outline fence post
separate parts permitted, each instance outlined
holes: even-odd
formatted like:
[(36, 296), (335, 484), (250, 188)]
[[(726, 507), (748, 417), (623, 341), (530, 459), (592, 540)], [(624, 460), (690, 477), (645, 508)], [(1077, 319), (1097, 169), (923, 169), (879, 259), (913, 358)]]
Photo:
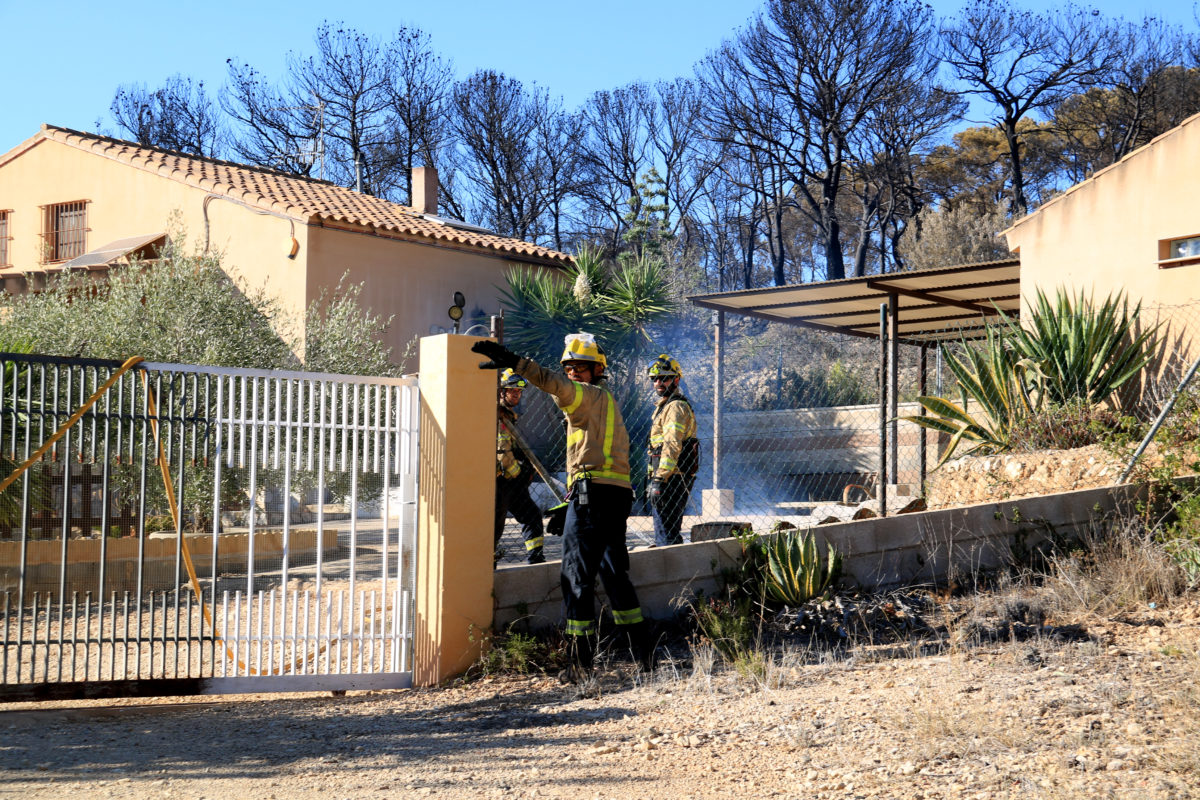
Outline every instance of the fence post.
[(879, 353), (879, 389), (880, 393), (879, 416), (879, 467), (878, 496), (880, 516), (886, 516), (888, 475), (888, 417), (889, 399), (888, 322), (888, 303), (881, 303), (880, 308), (879, 335), (880, 346)]
[(481, 357), (469, 350), (476, 337), (443, 334), (420, 339), (419, 379), (421, 400), (416, 609), (413, 674), (414, 685), (432, 686), (464, 671), (478, 658), (484, 636), (491, 628), (493, 613), (493, 535), (496, 429), (496, 371), (478, 369)]

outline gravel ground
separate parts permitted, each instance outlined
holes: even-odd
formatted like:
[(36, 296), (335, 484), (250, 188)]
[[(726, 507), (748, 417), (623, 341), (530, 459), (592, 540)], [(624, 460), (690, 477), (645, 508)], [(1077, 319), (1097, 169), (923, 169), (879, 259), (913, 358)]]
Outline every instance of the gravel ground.
[(947, 645), (926, 656), (919, 645), (859, 647), (835, 656), (786, 650), (757, 681), (711, 666), (711, 655), (700, 649), (687, 667), (667, 662), (648, 682), (636, 681), (622, 664), (606, 669), (588, 693), (543, 676), (486, 678), (435, 690), (324, 696), (260, 696), (212, 701), (12, 706), (0, 713), (0, 796), (329, 800), (366, 797), (725, 798), (1191, 798), (1200, 781), (1200, 601), (1089, 623), (1089, 638), (1065, 643), (1042, 638), (981, 646)]

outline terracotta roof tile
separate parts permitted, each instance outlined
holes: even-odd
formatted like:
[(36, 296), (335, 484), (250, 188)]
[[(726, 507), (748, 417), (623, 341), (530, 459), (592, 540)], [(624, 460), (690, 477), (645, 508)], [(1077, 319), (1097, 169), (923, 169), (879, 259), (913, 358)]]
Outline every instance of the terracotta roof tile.
[(45, 138), (110, 158), (213, 193), (229, 195), (253, 206), (294, 217), (303, 221), (323, 221), (363, 226), (457, 246), (501, 253), (516, 260), (565, 265), (572, 261), (568, 255), (521, 240), (459, 228), (427, 218), (413, 208), (363, 194), (326, 182), (271, 170), (142, 146), (132, 142), (46, 125), (34, 139)]

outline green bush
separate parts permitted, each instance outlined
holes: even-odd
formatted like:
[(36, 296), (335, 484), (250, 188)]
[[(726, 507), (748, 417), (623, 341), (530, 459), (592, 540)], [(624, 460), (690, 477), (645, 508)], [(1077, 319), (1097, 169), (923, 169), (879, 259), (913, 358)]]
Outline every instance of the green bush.
[(779, 530), (766, 545), (766, 563), (765, 584), (768, 597), (789, 607), (796, 607), (825, 592), (840, 573), (841, 557), (832, 546), (828, 546), (826, 555), (822, 557), (812, 532), (793, 529)]

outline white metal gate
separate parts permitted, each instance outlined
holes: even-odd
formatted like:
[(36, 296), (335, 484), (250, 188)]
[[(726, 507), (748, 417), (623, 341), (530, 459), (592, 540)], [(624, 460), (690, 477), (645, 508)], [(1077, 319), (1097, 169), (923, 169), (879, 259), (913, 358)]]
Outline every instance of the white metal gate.
[(0, 480), (29, 465), (0, 495), (0, 699), (148, 694), (401, 688), (411, 685), (416, 538), (418, 389), (415, 378), (376, 378), (0, 354)]

